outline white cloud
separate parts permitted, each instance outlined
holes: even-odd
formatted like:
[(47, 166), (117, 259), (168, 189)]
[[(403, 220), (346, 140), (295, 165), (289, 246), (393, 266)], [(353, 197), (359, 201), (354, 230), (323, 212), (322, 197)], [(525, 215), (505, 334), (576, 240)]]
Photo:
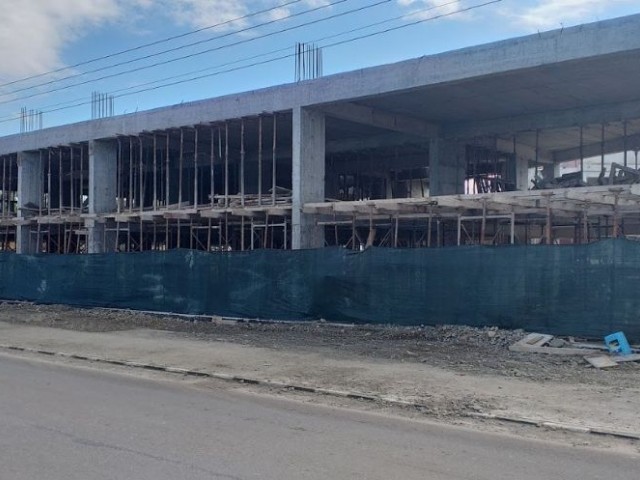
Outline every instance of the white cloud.
[(581, 23), (595, 20), (614, 6), (620, 6), (624, 4), (637, 3), (638, 0), (538, 0), (531, 5), (523, 9), (519, 9), (503, 10), (504, 14), (515, 19), (516, 23), (522, 26), (535, 29), (546, 29), (558, 27), (562, 24), (570, 24)]
[(163, 4), (165, 13), (182, 24), (197, 28), (201, 28), (226, 22), (249, 14), (253, 12), (274, 8), (263, 15), (254, 16), (224, 25), (223, 29), (237, 29), (259, 21), (282, 19), (291, 14), (294, 8), (302, 6), (306, 8), (314, 8), (328, 4), (330, 0), (305, 0), (289, 7), (277, 7), (284, 3), (289, 3), (284, 0), (238, 0), (234, 1), (226, 0), (156, 0), (156, 2)]
[(465, 4), (463, 0), (397, 0), (398, 5), (406, 10), (410, 16), (409, 20), (424, 19), (446, 15), (456, 20), (469, 20), (473, 12), (468, 12), (462, 11), (473, 4)]
[(116, 18), (120, 11), (118, 0), (21, 0), (0, 0), (0, 9), (3, 13), (0, 34), (0, 76), (5, 81), (47, 71), (61, 66), (60, 52), (67, 43), (82, 36), (88, 29)]
[[(256, 11), (269, 9), (286, 2), (283, 0), (0, 0), (0, 10), (3, 14), (0, 32), (0, 83), (35, 75), (66, 66), (61, 57), (65, 47), (89, 34), (91, 30), (109, 23), (138, 32), (143, 31), (145, 15), (158, 15), (177, 25), (190, 29), (202, 28), (223, 23)], [(298, 4), (277, 8), (264, 14), (228, 23), (218, 28), (217, 32), (243, 28), (258, 22), (285, 18), (293, 11), (327, 4), (329, 0), (304, 0)]]
[(291, 14), (291, 10), (288, 9), (283, 7), (284, 8), (278, 8), (269, 12), (268, 16), (268, 20), (281, 20), (285, 18)]
[[(236, 1), (222, 0), (0, 0), (0, 10), (3, 14), (0, 36), (0, 83), (50, 71), (65, 66), (60, 55), (65, 47), (89, 33), (94, 28), (117, 22), (121, 29), (138, 26), (148, 13), (163, 15), (175, 24), (193, 28), (200, 28), (222, 23), (245, 15), (251, 11), (261, 10), (278, 4), (271, 0), (240, 0)], [(251, 19), (225, 24), (223, 29), (241, 28), (249, 24)], [(287, 16), (288, 9), (277, 9), (278, 17)], [(325, 0), (305, 0), (311, 2)]]
[[(247, 14), (249, 11), (252, 3), (262, 3), (260, 2), (232, 1), (225, 0), (170, 0), (167, 2), (158, 2), (166, 4), (165, 12), (169, 13), (171, 17), (175, 18), (179, 23), (188, 25), (197, 28), (205, 27), (229, 21)], [(240, 21), (235, 23), (234, 28), (245, 24), (245, 22)]]
[(447, 13), (452, 13), (461, 9), (462, 8), (461, 1), (431, 0), (398, 0), (398, 5), (405, 7), (410, 7), (416, 10), (424, 10), (432, 8), (437, 11), (438, 14)]

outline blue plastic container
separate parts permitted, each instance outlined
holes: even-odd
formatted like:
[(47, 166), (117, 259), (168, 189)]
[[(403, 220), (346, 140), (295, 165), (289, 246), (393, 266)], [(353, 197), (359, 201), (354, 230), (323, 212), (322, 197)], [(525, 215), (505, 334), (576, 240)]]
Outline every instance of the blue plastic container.
[(608, 335), (604, 338), (605, 344), (611, 353), (621, 355), (629, 355), (633, 352), (623, 332), (617, 332), (612, 334)]

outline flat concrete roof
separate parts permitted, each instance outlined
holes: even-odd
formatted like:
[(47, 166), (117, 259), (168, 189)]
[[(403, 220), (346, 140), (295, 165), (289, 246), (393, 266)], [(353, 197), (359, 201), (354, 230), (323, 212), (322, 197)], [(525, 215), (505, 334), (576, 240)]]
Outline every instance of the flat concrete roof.
[[(388, 112), (428, 121), (440, 125), (445, 135), (461, 137), (539, 128), (564, 127), (586, 122), (612, 121), (640, 117), (640, 93), (637, 86), (640, 74), (640, 14), (472, 47), (305, 81), (113, 117), (76, 123), (0, 138), (0, 155), (92, 140), (220, 121), (271, 112), (286, 111), (296, 107), (317, 106), (349, 102)], [(549, 112), (560, 113), (562, 118), (549, 121)]]

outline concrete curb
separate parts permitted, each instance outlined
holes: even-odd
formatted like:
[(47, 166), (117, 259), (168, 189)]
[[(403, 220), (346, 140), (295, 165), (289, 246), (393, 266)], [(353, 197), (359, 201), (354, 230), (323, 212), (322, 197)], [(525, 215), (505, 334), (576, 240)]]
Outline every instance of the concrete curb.
[[(67, 358), (128, 367), (173, 373), (204, 378), (212, 378), (231, 382), (272, 387), (307, 393), (313, 393), (330, 396), (359, 400), (384, 403), (389, 405), (427, 410), (431, 409), (428, 405), (404, 400), (388, 396), (367, 394), (359, 392), (337, 390), (278, 382), (215, 372), (208, 372), (122, 360), (109, 359), (63, 352), (58, 352), (11, 345), (0, 344), (0, 349)], [(460, 412), (461, 417), (484, 420), (504, 422), (572, 433), (578, 433), (612, 437), (627, 440), (640, 440), (640, 433), (630, 433), (591, 427), (587, 427), (548, 421), (478, 412)]]

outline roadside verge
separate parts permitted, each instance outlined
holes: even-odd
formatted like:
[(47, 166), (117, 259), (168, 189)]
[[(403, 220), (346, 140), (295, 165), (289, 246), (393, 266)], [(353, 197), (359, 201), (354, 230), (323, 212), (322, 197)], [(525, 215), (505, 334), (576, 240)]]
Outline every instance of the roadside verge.
[(324, 351), (316, 349), (304, 350), (265, 348), (228, 342), (223, 339), (201, 339), (182, 333), (144, 329), (102, 333), (73, 331), (0, 322), (0, 349), (19, 351), (160, 371), (337, 397), (341, 397), (417, 409), (430, 416), (442, 418), (472, 418), (528, 425), (570, 432), (588, 433), (640, 441), (640, 420), (637, 415), (640, 404), (639, 388), (550, 381), (545, 383), (510, 377), (462, 373), (421, 363), (355, 357), (333, 358)]

